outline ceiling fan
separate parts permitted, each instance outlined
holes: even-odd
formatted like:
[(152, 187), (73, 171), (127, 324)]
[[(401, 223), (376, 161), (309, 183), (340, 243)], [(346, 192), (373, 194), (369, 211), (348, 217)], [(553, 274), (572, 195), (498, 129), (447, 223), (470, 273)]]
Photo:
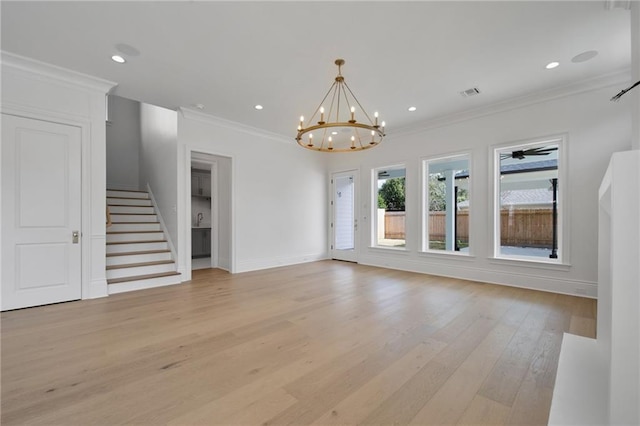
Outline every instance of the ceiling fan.
[(532, 148), (525, 150), (516, 150), (509, 153), (505, 153), (500, 156), (501, 160), (509, 158), (512, 158), (521, 160), (528, 156), (534, 156), (549, 155), (551, 151), (556, 151), (559, 147), (539, 147), (537, 148)]

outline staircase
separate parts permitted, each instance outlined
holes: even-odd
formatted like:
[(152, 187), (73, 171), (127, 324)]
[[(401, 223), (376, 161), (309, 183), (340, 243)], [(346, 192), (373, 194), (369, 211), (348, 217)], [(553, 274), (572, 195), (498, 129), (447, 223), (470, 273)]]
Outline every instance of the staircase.
[(176, 266), (163, 231), (148, 193), (139, 191), (107, 190), (107, 203), (111, 216), (112, 225), (107, 227), (106, 240), (106, 273), (109, 295), (123, 292), (180, 283), (180, 275), (176, 270)]

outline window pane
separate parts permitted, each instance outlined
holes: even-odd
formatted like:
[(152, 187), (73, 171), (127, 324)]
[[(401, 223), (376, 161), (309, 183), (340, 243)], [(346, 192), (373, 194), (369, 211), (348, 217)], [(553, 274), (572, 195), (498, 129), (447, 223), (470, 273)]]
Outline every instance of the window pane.
[(533, 146), (513, 147), (498, 151), (500, 168), (499, 195), (500, 212), (499, 217), (499, 254), (518, 257), (557, 258), (557, 237), (559, 233), (559, 214), (557, 201), (560, 184), (558, 180), (558, 143)]
[(404, 167), (398, 167), (396, 168), (382, 168), (375, 171), (377, 178), (377, 190), (376, 194), (378, 207), (377, 211), (375, 237), (376, 245), (384, 247), (405, 247), (405, 191), (406, 171)]
[(426, 213), (426, 237), (422, 249), (433, 250), (458, 251), (468, 254), (469, 242), (470, 182), (469, 157), (465, 155), (442, 159), (425, 161), (426, 171), (425, 189), (427, 196), (428, 208), (425, 208)]

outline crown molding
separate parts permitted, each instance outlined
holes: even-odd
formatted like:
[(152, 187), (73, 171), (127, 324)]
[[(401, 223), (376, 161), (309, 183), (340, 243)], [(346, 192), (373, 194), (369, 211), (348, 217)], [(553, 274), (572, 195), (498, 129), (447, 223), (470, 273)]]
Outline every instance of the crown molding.
[(625, 68), (613, 72), (567, 85), (549, 89), (526, 95), (521, 96), (490, 104), (485, 106), (454, 113), (426, 120), (419, 123), (406, 126), (389, 133), (392, 137), (409, 135), (482, 117), (521, 108), (532, 105), (601, 89), (608, 87), (624, 85), (630, 81), (631, 75), (631, 68)]
[(188, 108), (184, 107), (179, 107), (178, 110), (182, 115), (186, 119), (192, 120), (229, 129), (247, 134), (264, 138), (282, 143), (296, 145), (294, 138), (289, 138), (285, 136), (258, 128), (222, 118)]
[(82, 88), (89, 91), (103, 93), (108, 93), (117, 83), (57, 66), (5, 51), (0, 51), (2, 64), (3, 72), (13, 70), (29, 74), (37, 78)]
[(605, 5), (605, 10), (621, 9), (630, 10), (631, 10), (631, 6), (632, 2), (631, 0), (606, 0), (604, 1)]

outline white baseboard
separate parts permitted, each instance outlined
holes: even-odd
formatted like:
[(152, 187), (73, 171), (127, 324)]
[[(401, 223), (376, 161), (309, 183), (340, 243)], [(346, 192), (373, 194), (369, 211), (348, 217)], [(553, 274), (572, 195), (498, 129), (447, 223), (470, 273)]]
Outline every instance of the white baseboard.
[(514, 272), (494, 269), (489, 269), (468, 265), (461, 265), (460, 262), (452, 263), (439, 262), (434, 260), (424, 259), (419, 260), (374, 254), (366, 254), (359, 257), (360, 264), (427, 274), (509, 286), (590, 298), (597, 298), (597, 283), (593, 282), (550, 276), (544, 276), (539, 273)]
[(93, 299), (105, 297), (109, 295), (108, 291), (108, 287), (106, 279), (95, 279), (90, 282), (90, 286), (89, 293), (85, 298), (83, 294), (83, 299)]
[(328, 254), (326, 253), (321, 253), (305, 254), (297, 256), (275, 257), (271, 257), (246, 260), (238, 260), (236, 264), (236, 273), (252, 271), (277, 267), (286, 266), (324, 260), (328, 258)]

